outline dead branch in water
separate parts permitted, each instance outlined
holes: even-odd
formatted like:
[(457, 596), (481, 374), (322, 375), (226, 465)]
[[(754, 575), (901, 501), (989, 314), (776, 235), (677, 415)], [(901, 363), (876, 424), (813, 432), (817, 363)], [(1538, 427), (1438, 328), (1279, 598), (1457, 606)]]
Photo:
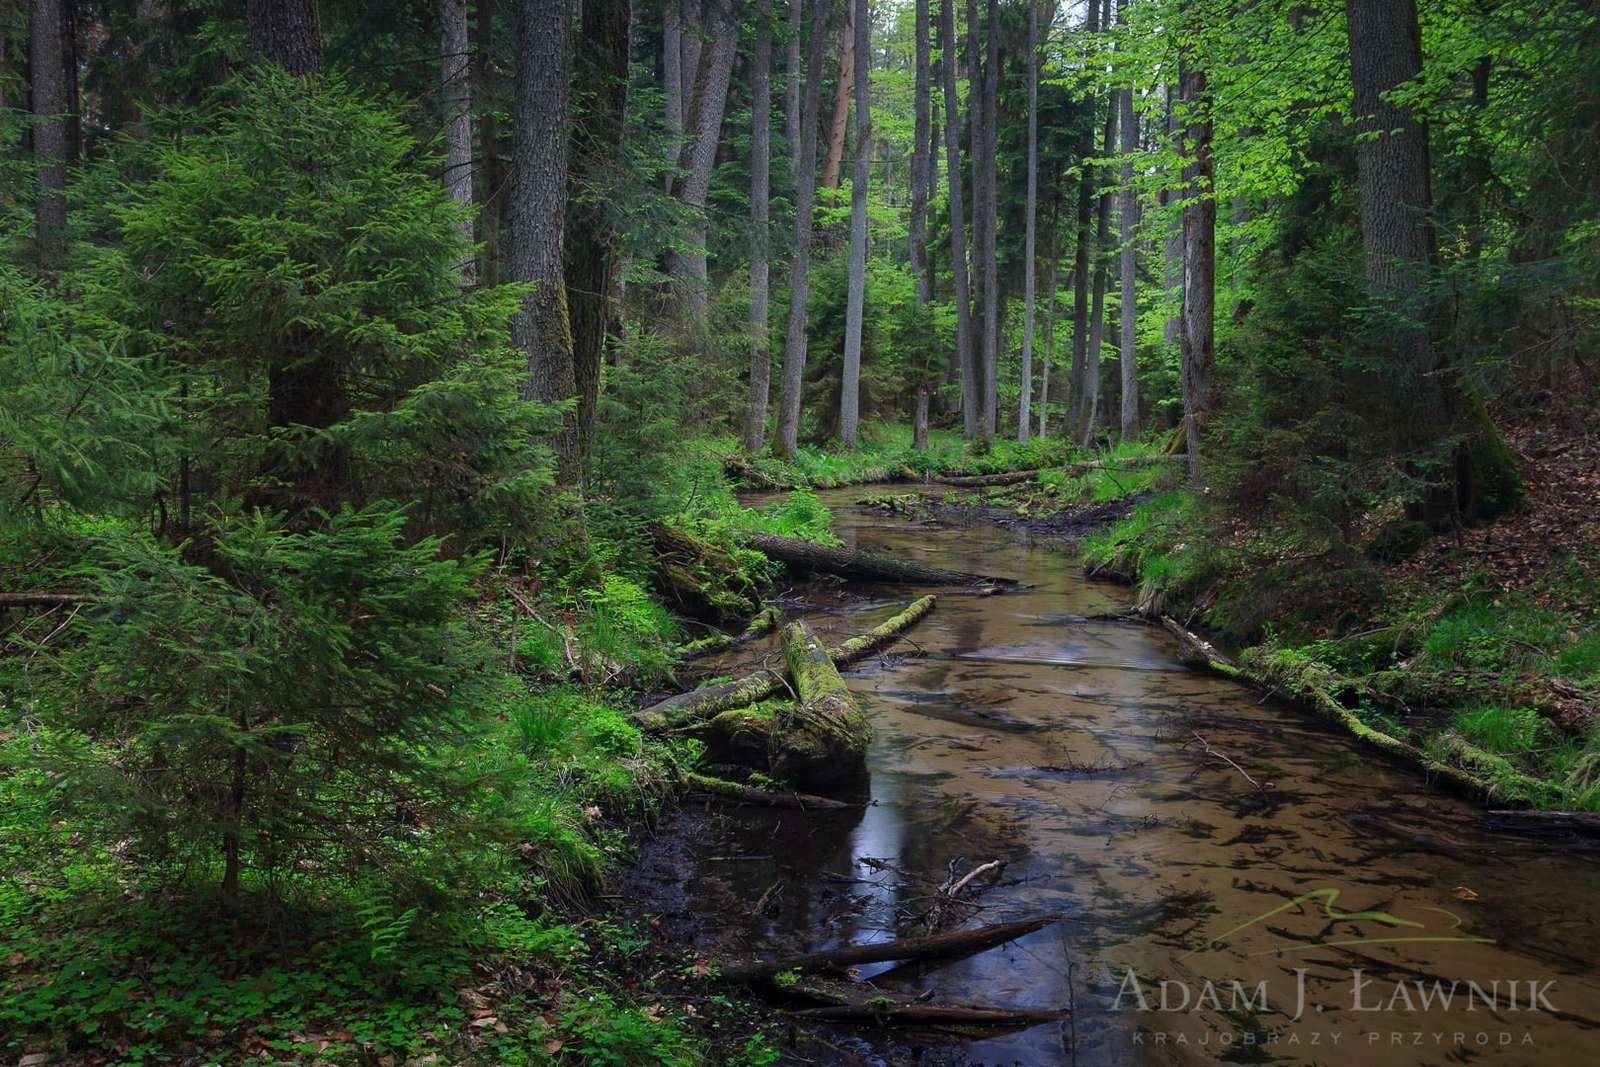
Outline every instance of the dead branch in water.
[(763, 981), (783, 971), (806, 971), (829, 967), (844, 967), (861, 964), (927, 958), (979, 951), (1011, 941), (1062, 920), (1060, 913), (1046, 913), (1021, 920), (965, 930), (877, 943), (850, 945), (837, 948), (772, 960), (728, 963), (721, 971), (725, 976), (743, 981)]
[(1254, 788), (1259, 791), (1263, 791), (1273, 783), (1263, 784), (1259, 782), (1246, 771), (1235, 761), (1224, 753), (1213, 746), (1201, 735), (1197, 732), (1193, 732), (1194, 741), (1199, 744), (1204, 755), (1230, 767), (1241, 775)]

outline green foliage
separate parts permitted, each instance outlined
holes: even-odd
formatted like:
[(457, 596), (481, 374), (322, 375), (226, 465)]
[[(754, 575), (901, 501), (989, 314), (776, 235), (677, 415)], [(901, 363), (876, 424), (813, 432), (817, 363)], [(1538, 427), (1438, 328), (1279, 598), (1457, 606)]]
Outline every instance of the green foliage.
[(1463, 710), (1457, 714), (1456, 725), (1468, 739), (1492, 751), (1503, 753), (1531, 750), (1537, 746), (1545, 736), (1545, 723), (1534, 708), (1510, 708), (1492, 704)]

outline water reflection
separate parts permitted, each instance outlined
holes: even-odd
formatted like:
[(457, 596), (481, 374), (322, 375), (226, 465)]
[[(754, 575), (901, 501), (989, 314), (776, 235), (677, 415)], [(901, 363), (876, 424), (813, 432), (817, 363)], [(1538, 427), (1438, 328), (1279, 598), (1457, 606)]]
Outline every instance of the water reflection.
[[(1025, 578), (1032, 587), (1006, 597), (951, 595), (900, 645), (849, 675), (876, 731), (869, 759), (873, 804), (863, 812), (818, 816), (748, 812), (677, 816), (696, 838), (664, 835), (649, 846), (638, 875), (668, 927), (713, 949), (809, 948), (889, 937), (926, 906), (903, 874), (936, 885), (952, 867), (1005, 859), (1004, 883), (983, 895), (979, 922), (1059, 909), (1070, 919), (1007, 946), (960, 960), (865, 972), (891, 989), (1021, 1009), (1076, 1006), (1076, 1019), (974, 1044), (957, 1054), (988, 1064), (1253, 1062), (1347, 1064), (1600, 1063), (1600, 904), (1593, 858), (1484, 830), (1478, 812), (1299, 714), (1225, 681), (1183, 670), (1164, 632), (1090, 617), (1122, 608), (1126, 590), (1084, 581), (1064, 549), (991, 528), (948, 530), (889, 525), (848, 507), (860, 490), (825, 494), (845, 541), (942, 566)], [(819, 630), (845, 637), (884, 617), (917, 593), (901, 587), (803, 588)], [(772, 657), (771, 643), (739, 651), (744, 663)], [(763, 914), (751, 908), (778, 881), (785, 887)], [(1468, 982), (1495, 1002), (1467, 1001)]]

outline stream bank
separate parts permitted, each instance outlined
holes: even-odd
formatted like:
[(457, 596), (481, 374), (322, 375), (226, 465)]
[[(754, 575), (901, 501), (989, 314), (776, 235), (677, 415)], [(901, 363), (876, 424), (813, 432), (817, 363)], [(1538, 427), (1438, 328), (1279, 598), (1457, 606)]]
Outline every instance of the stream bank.
[[(868, 806), (830, 813), (737, 809), (695, 801), (665, 818), (619, 892), (667, 938), (714, 959), (756, 951), (779, 954), (889, 938), (926, 925), (929, 887), (990, 860), (1004, 863), (964, 921), (990, 923), (1048, 910), (1067, 920), (985, 953), (911, 968), (863, 967), (860, 974), (890, 992), (1042, 1011), (1076, 1008), (1070, 1018), (970, 1044), (847, 1027), (826, 1031), (827, 1041), (870, 1062), (1099, 1063), (1208, 1062), (1222, 1056), (1265, 1062), (1435, 1063), (1470, 1055), (1501, 1063), (1586, 1063), (1600, 1040), (1596, 945), (1600, 922), (1591, 857), (1502, 832), (1480, 812), (1295, 710), (1226, 680), (1185, 669), (1169, 634), (1113, 619), (1127, 606), (1123, 587), (1085, 580), (1069, 546), (1015, 527), (912, 525), (857, 505), (861, 489), (823, 493), (846, 544), (946, 568), (1027, 576), (1032, 587), (1001, 597), (941, 596), (938, 609), (899, 645), (847, 674), (848, 685), (873, 722)], [(785, 608), (830, 640), (866, 629), (924, 589), (820, 582), (787, 589)], [(1491, 985), (1500, 980), (1500, 1010), (1463, 1015), (1403, 983)], [(710, 669), (738, 675), (773, 658), (772, 639), (732, 651)], [(1543, 981), (1551, 1008), (1507, 1009), (1506, 982)], [(1270, 994), (1262, 1009), (1237, 1010), (1230, 985)], [(1163, 980), (1194, 1002), (1164, 1013), (1156, 1002)], [(1445, 1044), (1422, 1053), (1393, 1035), (1444, 1033)], [(1351, 990), (1354, 972), (1375, 985)]]

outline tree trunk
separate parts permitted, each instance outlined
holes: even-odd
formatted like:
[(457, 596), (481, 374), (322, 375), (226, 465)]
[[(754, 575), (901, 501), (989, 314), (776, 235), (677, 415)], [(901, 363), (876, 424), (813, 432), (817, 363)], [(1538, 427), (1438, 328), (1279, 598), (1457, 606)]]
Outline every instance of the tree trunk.
[(1036, 286), (1036, 225), (1038, 190), (1037, 142), (1038, 138), (1038, 35), (1037, 0), (1028, 0), (1028, 44), (1027, 77), (1028, 83), (1027, 152), (1024, 252), (1024, 315), (1018, 428), (1017, 439), (1022, 445), (1029, 442), (1031, 430), (1031, 404), (1033, 384), (1033, 357)]
[(471, 211), (473, 204), (473, 174), (467, 3), (463, 0), (439, 0), (441, 73), (441, 93), (446, 151), (443, 183), (451, 199), (462, 209), (457, 228), (463, 238), (461, 270), (462, 285), (475, 285), (476, 275)]
[[(1098, 420), (1101, 377), (1101, 355), (1106, 323), (1105, 301), (1110, 247), (1110, 192), (1102, 192), (1098, 199), (1096, 211), (1096, 236), (1091, 315), (1084, 387), (1080, 395), (1079, 419), (1081, 430), (1081, 443), (1086, 447), (1091, 443)], [(1109, 157), (1115, 152), (1118, 114), (1117, 101), (1114, 94), (1108, 97), (1101, 144), (1101, 157)], [(1106, 0), (1103, 25), (1109, 24), (1110, 0)]]
[(953, 282), (957, 322), (957, 353), (960, 370), (962, 407), (965, 436), (971, 439), (977, 435), (979, 407), (976, 363), (970, 317), (971, 309), (961, 164), (959, 99), (957, 95), (954, 0), (943, 0), (939, 29), (945, 115), (945, 132)]
[[(1122, 159), (1120, 174), (1122, 188), (1119, 201), (1120, 275), (1120, 315), (1121, 441), (1128, 442), (1136, 440), (1139, 434), (1137, 351), (1136, 250), (1135, 234), (1137, 221), (1138, 199), (1132, 185), (1134, 173), (1133, 156), (1139, 149), (1139, 132), (1131, 87), (1124, 87), (1119, 93)], [(1119, 23), (1126, 23), (1126, 0), (1118, 16)]]
[(689, 130), (694, 97), (698, 90), (700, 66), (707, 27), (706, 0), (679, 0), (681, 12), (680, 23), (680, 60), (679, 65), (681, 114), (684, 130)]
[[(518, 64), (516, 89), (509, 281), (533, 284), (512, 324), (513, 341), (526, 356), (527, 374), (522, 387), (523, 398), (553, 405), (576, 397), (573, 344), (563, 271), (564, 223), (568, 196), (569, 86), (572, 67), (571, 0), (520, 0), (518, 7)], [(576, 411), (569, 409), (552, 441), (559, 485), (581, 485), (581, 461)]]
[(751, 209), (752, 237), (750, 278), (751, 302), (749, 315), (750, 343), (749, 395), (745, 419), (744, 440), (746, 451), (753, 455), (759, 453), (764, 445), (770, 390), (771, 363), (769, 343), (769, 201), (770, 175), (770, 76), (772, 44), (772, 0), (760, 0), (757, 19), (752, 92), (751, 173)]
[(704, 322), (709, 297), (706, 205), (737, 48), (739, 24), (731, 0), (711, 0), (707, 13), (714, 35), (709, 54), (698, 57), (694, 91), (685, 120), (685, 139), (671, 195), (689, 210), (690, 232), (686, 238), (687, 251), (673, 254), (670, 270), (678, 297), (678, 306), (686, 312), (690, 323), (698, 327)]
[(998, 279), (997, 230), (997, 107), (999, 68), (998, 39), (998, 0), (987, 0), (986, 51), (982, 104), (984, 111), (982, 161), (984, 226), (983, 257), (984, 283), (982, 441), (991, 442), (997, 431), (1000, 309), (1002, 302)]
[[(500, 256), (505, 194), (505, 178), (499, 154), (499, 133), (495, 107), (481, 107), (478, 123), (479, 154), (481, 159), (482, 188), (478, 228), (482, 251), (480, 282), (486, 286), (498, 285), (500, 280)], [(486, 101), (494, 98), (492, 83), (494, 76), (493, 47), (496, 0), (478, 0), (476, 19), (476, 91), (480, 100)]]
[(670, 194), (675, 178), (674, 173), (681, 147), (685, 113), (684, 90), (682, 72), (683, 22), (680, 0), (663, 0), (663, 29), (661, 75), (664, 104), (664, 118), (670, 164), (666, 172), (665, 187)]
[(926, 242), (926, 219), (932, 173), (931, 165), (929, 0), (915, 0), (914, 29), (914, 123), (910, 183), (910, 207), (908, 249), (911, 269), (916, 279), (918, 303), (924, 306), (932, 301), (932, 276), (929, 270)]
[(33, 0), (30, 23), (29, 71), (32, 88), (32, 110), (35, 120), (31, 138), (39, 188), (35, 200), (36, 256), (40, 277), (53, 281), (65, 267), (67, 245), (65, 183), (68, 95), (62, 45), (63, 29), (62, 0)]
[[(1092, 165), (1084, 162), (1078, 194), (1073, 275), (1074, 305), (1073, 353), (1069, 377), (1069, 402), (1072, 406), (1071, 432), (1075, 438), (1081, 429), (1088, 360), (1089, 306), (1089, 261), (1094, 205), (1095, 176)], [(1088, 0), (1085, 31), (1089, 35), (1098, 34), (1100, 27), (1100, 3)], [(1086, 160), (1093, 154), (1093, 130), (1086, 128), (1080, 144), (1080, 158)], [(1086, 95), (1085, 108), (1092, 114), (1097, 104), (1092, 92)]]
[(823, 171), (822, 188), (837, 189), (840, 185), (843, 155), (855, 69), (855, 8), (853, 0), (845, 0), (846, 18), (840, 45), (840, 57), (828, 146)]
[(925, 383), (917, 387), (913, 427), (914, 433), (914, 452), (925, 453), (928, 449), (930, 391), (930, 386)]
[(798, 180), (801, 138), (802, 100), (801, 40), (804, 28), (804, 0), (789, 0), (789, 36), (786, 46), (786, 57), (785, 118), (791, 174)]
[(822, 70), (827, 31), (827, 0), (813, 0), (807, 74), (801, 121), (801, 151), (796, 183), (795, 245), (791, 268), (790, 296), (780, 409), (778, 447), (784, 458), (792, 459), (797, 451), (804, 371), (807, 355), (807, 310), (810, 288), (810, 255), (812, 246), (816, 181), (817, 121), (821, 103)]
[[(1164, 342), (1169, 353), (1177, 354), (1181, 349), (1182, 323), (1181, 318), (1183, 232), (1181, 218), (1169, 226), (1164, 242), (1163, 256), (1164, 284), (1168, 300), (1177, 306), (1178, 312), (1169, 316), (1164, 325)], [(1165, 89), (1167, 97), (1166, 130), (1171, 149), (1182, 155), (1182, 134), (1172, 102), (1174, 90), (1170, 83)], [(1173, 187), (1169, 176), (1169, 187), (1162, 192), (1164, 207), (1179, 190)], [(1181, 174), (1177, 185), (1181, 188)]]
[(1040, 394), (1038, 412), (1038, 437), (1047, 437), (1050, 375), (1054, 364), (1054, 338), (1057, 315), (1057, 299), (1059, 255), (1060, 209), (1061, 199), (1059, 185), (1055, 185), (1053, 202), (1047, 287), (1046, 339), (1045, 356), (1041, 370)]
[(293, 75), (304, 76), (320, 72), (322, 65), (322, 51), (315, 0), (247, 0), (246, 6), (250, 48), (268, 62), (278, 65)]
[(846, 449), (854, 449), (858, 442), (859, 399), (867, 246), (867, 202), (872, 146), (872, 126), (870, 108), (870, 15), (866, 0), (851, 0), (854, 6), (854, 42), (853, 47), (856, 139), (851, 201), (852, 205), (846, 321), (840, 401), (840, 427), (842, 442)]
[(580, 35), (575, 74), (575, 113), (585, 117), (571, 126), (572, 191), (567, 208), (564, 273), (572, 337), (579, 455), (585, 459), (590, 453), (596, 420), (600, 375), (608, 338), (613, 332), (612, 284), (619, 267), (619, 224), (611, 204), (611, 175), (622, 169), (628, 85), (630, 0), (581, 0)]
[(1210, 415), (1212, 370), (1214, 359), (1214, 266), (1216, 209), (1212, 179), (1211, 128), (1207, 76), (1187, 55), (1180, 60), (1180, 85), (1187, 121), (1186, 149), (1192, 162), (1185, 168), (1186, 204), (1183, 214), (1183, 286), (1181, 376), (1190, 483), (1197, 489), (1204, 488), (1201, 447)]

